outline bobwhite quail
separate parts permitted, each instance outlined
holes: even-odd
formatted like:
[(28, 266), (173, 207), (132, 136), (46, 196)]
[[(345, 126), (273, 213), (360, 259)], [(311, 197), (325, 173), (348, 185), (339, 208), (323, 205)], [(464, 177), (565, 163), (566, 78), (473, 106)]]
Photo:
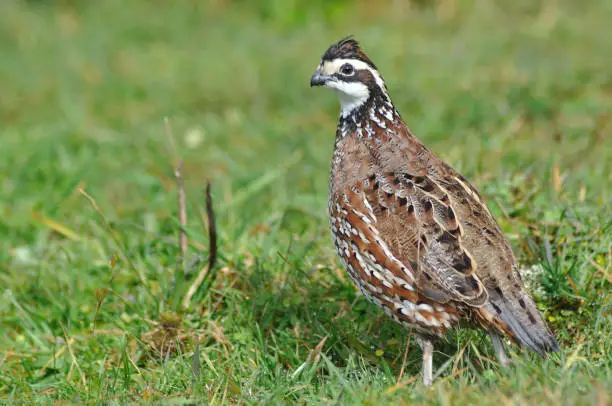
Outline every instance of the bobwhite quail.
[(391, 101), (384, 82), (374, 63), (363, 53), (357, 41), (348, 37), (329, 47), (311, 79), (310, 86), (324, 86), (334, 90), (340, 99), (341, 109), (331, 167), (329, 204), (332, 238), (341, 259), (351, 278), (364, 295), (395, 320), (413, 331), (423, 352), (423, 384), (431, 385), (433, 342), (449, 329), (464, 323), (488, 331), (496, 354), (503, 367), (508, 363), (500, 337), (505, 336), (541, 355), (559, 349), (556, 341), (522, 282), (511, 247), (479, 193), (465, 178), (427, 149), (410, 131)]

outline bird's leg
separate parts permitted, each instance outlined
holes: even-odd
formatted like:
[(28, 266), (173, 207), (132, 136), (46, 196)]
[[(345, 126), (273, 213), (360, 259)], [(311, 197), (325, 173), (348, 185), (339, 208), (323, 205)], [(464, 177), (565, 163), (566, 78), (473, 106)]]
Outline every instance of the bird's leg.
[(489, 330), (489, 334), (494, 348), (495, 354), (500, 363), (503, 368), (506, 368), (510, 363), (510, 361), (506, 354), (502, 343), (499, 335), (495, 332)]
[(424, 386), (430, 386), (432, 383), (432, 372), (433, 350), (433, 342), (429, 339), (422, 337), (417, 337), (417, 341), (422, 350), (423, 364), (423, 382)]

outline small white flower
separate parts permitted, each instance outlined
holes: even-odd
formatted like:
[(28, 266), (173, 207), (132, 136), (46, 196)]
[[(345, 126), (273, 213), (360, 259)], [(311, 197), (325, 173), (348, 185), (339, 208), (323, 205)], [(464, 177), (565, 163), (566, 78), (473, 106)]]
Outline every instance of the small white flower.
[(203, 141), (205, 137), (204, 130), (199, 127), (193, 127), (186, 131), (184, 138), (185, 143), (188, 148), (193, 149), (197, 148)]
[(527, 290), (536, 296), (544, 297), (546, 293), (541, 285), (540, 281), (541, 275), (545, 272), (541, 264), (533, 264), (535, 265), (521, 267), (519, 270)]
[(27, 265), (36, 264), (36, 259), (33, 253), (31, 248), (27, 246), (19, 246), (21, 247), (16, 247), (12, 250), (13, 258), (17, 264)]

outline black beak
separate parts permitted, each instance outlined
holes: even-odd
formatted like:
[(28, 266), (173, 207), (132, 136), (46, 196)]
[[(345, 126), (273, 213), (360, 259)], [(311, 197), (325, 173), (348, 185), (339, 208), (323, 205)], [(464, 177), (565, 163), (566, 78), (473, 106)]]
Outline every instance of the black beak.
[(331, 77), (321, 73), (318, 69), (313, 75), (311, 78), (310, 85), (312, 87), (325, 85), (326, 82), (331, 79)]

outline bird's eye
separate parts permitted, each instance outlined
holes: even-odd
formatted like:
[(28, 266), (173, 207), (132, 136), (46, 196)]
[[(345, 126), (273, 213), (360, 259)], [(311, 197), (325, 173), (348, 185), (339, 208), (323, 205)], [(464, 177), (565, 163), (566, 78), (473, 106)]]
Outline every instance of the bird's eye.
[(351, 64), (347, 63), (343, 65), (342, 65), (340, 69), (340, 72), (344, 75), (350, 75), (354, 73), (354, 68)]

